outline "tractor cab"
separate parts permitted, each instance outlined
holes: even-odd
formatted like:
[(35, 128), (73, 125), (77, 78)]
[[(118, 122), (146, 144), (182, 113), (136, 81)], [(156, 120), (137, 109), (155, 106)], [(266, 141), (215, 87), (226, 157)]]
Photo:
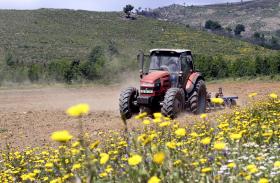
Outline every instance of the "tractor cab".
[(146, 56), (139, 54), (138, 59), (139, 57), (140, 67), (140, 75), (142, 79), (144, 75), (148, 75), (153, 72), (164, 71), (168, 72), (170, 76), (170, 80), (172, 87), (180, 87), (185, 84), (185, 78), (186, 78), (192, 73), (194, 69), (192, 55), (190, 50), (180, 49), (154, 49), (150, 50), (150, 55), (146, 55)]

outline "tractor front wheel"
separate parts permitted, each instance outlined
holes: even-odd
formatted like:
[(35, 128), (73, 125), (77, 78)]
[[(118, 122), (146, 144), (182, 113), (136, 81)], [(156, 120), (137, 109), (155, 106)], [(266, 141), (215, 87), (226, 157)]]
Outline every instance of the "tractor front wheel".
[(165, 95), (162, 108), (161, 109), (162, 114), (169, 117), (173, 119), (182, 111), (183, 111), (185, 104), (185, 95), (183, 89), (177, 88), (172, 88), (168, 89)]
[(206, 109), (207, 98), (207, 94), (205, 82), (201, 79), (199, 80), (198, 80), (195, 86), (193, 93), (191, 94), (189, 102), (190, 102), (190, 111), (194, 113), (194, 114), (198, 114), (205, 113)]
[(139, 113), (139, 108), (136, 104), (138, 95), (139, 95), (137, 89), (133, 87), (130, 87), (125, 90), (121, 92), (119, 100), (119, 107), (121, 116), (122, 116), (127, 119), (129, 119), (131, 118), (133, 114)]

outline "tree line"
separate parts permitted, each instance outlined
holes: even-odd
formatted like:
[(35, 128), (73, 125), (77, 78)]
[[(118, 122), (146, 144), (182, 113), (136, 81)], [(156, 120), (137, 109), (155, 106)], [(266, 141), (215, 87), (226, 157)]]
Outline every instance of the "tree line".
[(211, 56), (195, 55), (195, 65), (198, 70), (208, 79), (213, 80), (211, 79), (232, 78), (236, 78), (248, 76), (250, 77), (261, 76), (275, 76), (280, 74), (280, 54), (278, 53), (277, 55), (265, 56), (258, 56), (254, 58), (248, 57), (242, 58), (235, 60), (227, 60), (220, 56)]

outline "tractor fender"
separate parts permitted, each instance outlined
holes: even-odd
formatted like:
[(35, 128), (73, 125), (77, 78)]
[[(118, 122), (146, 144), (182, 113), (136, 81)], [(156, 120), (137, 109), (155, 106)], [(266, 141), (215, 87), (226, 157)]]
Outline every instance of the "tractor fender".
[(191, 93), (193, 90), (198, 79), (200, 79), (204, 80), (203, 75), (202, 77), (201, 73), (197, 72), (195, 72), (191, 74), (188, 79), (185, 90), (186, 90), (187, 93)]

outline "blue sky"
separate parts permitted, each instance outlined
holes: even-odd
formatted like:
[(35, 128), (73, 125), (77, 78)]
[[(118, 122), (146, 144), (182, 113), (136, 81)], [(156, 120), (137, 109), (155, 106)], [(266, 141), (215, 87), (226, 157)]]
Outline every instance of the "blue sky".
[(0, 0), (0, 9), (27, 9), (50, 8), (54, 8), (77, 9), (89, 10), (100, 11), (121, 11), (123, 6), (127, 4), (131, 4), (136, 7), (149, 8), (154, 8), (168, 5), (176, 3), (177, 4), (181, 4), (185, 3), (187, 5), (201, 5), (217, 3), (236, 2), (240, 2), (240, 0)]

